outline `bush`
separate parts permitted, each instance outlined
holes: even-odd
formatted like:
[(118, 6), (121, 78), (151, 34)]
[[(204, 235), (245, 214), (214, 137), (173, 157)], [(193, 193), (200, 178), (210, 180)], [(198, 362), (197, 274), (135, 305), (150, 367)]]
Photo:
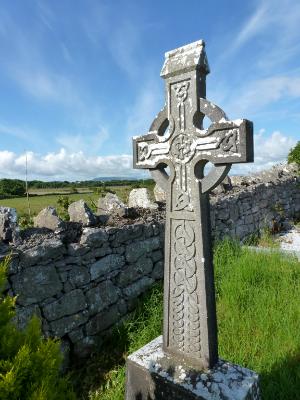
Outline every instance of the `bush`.
[(13, 321), (15, 314), (15, 299), (3, 294), (6, 283), (6, 270), (8, 262), (0, 264), (0, 400), (75, 400), (75, 396), (67, 377), (61, 377), (60, 373), (62, 358), (59, 341), (51, 339), (44, 339), (41, 333), (40, 321), (37, 317), (33, 317), (25, 330), (19, 331)]
[(23, 196), (25, 193), (25, 186), (24, 182), (20, 180), (8, 179), (1, 179), (0, 182), (0, 194), (3, 196), (10, 196), (8, 197), (15, 196)]
[(290, 163), (295, 162), (300, 168), (300, 142), (299, 140), (295, 147), (291, 149), (288, 155), (288, 163)]

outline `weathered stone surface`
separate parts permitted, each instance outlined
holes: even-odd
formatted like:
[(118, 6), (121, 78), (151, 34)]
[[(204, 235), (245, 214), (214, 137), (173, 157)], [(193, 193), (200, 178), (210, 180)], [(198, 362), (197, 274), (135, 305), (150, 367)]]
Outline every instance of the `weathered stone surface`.
[(104, 228), (85, 228), (81, 237), (80, 242), (81, 245), (86, 245), (92, 247), (99, 247), (103, 245), (108, 239), (108, 235)]
[(59, 319), (65, 316), (71, 315), (83, 310), (87, 307), (87, 303), (83, 294), (82, 290), (76, 289), (64, 295), (58, 300), (44, 306), (43, 310), (44, 314), (48, 321), (51, 321)]
[(80, 328), (75, 329), (72, 331), (68, 333), (68, 337), (69, 337), (72, 343), (75, 343), (84, 338), (84, 332), (82, 327), (78, 327)]
[(142, 277), (151, 273), (153, 266), (153, 262), (150, 257), (141, 257), (135, 264), (131, 264), (129, 265), (121, 271), (118, 277), (118, 283), (121, 287), (125, 287), (129, 285), (131, 283)]
[(155, 186), (153, 190), (156, 202), (166, 202), (166, 192), (157, 184), (155, 184)]
[(158, 280), (163, 278), (164, 266), (164, 265), (163, 261), (158, 261), (154, 266), (153, 270), (151, 275), (153, 279)]
[(14, 318), (14, 320), (16, 323), (19, 329), (24, 329), (27, 325), (30, 320), (34, 315), (38, 317), (39, 318), (41, 318), (41, 312), (39, 306), (36, 304), (35, 304), (25, 307), (17, 307), (16, 310), (16, 314)]
[(73, 222), (79, 222), (83, 224), (83, 226), (92, 226), (96, 224), (97, 223), (97, 219), (88, 206), (84, 201), (85, 200), (79, 200), (69, 205), (71, 206), (68, 207), (68, 212), (70, 217), (70, 221)]
[(154, 283), (154, 279), (153, 279), (149, 277), (144, 277), (124, 289), (124, 295), (128, 298), (132, 299), (137, 297), (144, 292)]
[(87, 291), (86, 296), (88, 302), (90, 314), (92, 315), (97, 313), (101, 311), (117, 301), (120, 295), (120, 290), (110, 281), (106, 281), (98, 285), (98, 286)]
[(62, 284), (54, 266), (51, 265), (47, 266), (36, 266), (27, 268), (20, 273), (11, 277), (14, 294), (17, 295), (17, 303), (24, 306), (40, 302), (59, 293), (62, 289)]
[(85, 285), (90, 282), (91, 278), (89, 273), (87, 267), (83, 266), (74, 266), (69, 272), (68, 277), (70, 284), (74, 287), (80, 287)]
[(1, 206), (0, 209), (0, 239), (10, 242), (14, 240), (18, 237), (19, 232), (19, 228), (17, 220), (17, 213), (15, 208), (5, 207)]
[(119, 244), (128, 242), (141, 237), (143, 234), (144, 225), (140, 223), (136, 223), (138, 224), (134, 224), (122, 227), (122, 229), (118, 229), (115, 233), (115, 238), (114, 242), (116, 242), (119, 246)]
[(118, 305), (113, 305), (110, 309), (104, 312), (102, 312), (96, 315), (92, 318), (90, 319), (86, 326), (86, 329), (87, 335), (95, 335), (100, 332), (105, 330), (120, 320), (121, 314)]
[(33, 218), (35, 228), (36, 227), (43, 228), (47, 228), (52, 230), (54, 231), (63, 227), (63, 222), (60, 217), (59, 219), (56, 209), (53, 207), (49, 206), (41, 210), (37, 216)]
[(76, 328), (84, 324), (88, 321), (88, 311), (85, 310), (81, 312), (70, 316), (69, 316), (50, 322), (50, 327), (52, 331), (53, 335), (58, 336), (56, 337), (61, 337), (68, 333), (72, 331)]
[(129, 207), (154, 208), (158, 208), (157, 204), (152, 202), (151, 199), (150, 194), (148, 189), (144, 188), (140, 188), (138, 189), (134, 189), (130, 192), (129, 197), (128, 203)]
[(94, 280), (98, 279), (100, 277), (105, 275), (114, 270), (122, 268), (122, 267), (125, 263), (125, 261), (124, 256), (117, 254), (111, 254), (102, 258), (98, 261), (92, 264), (90, 268), (91, 279)]
[(120, 200), (116, 194), (108, 193), (104, 196), (106, 197), (99, 198), (97, 208), (97, 212), (99, 215), (104, 214), (116, 214), (120, 216), (120, 217), (124, 217), (126, 214), (126, 207), (124, 203)]
[(50, 261), (51, 259), (55, 259), (65, 254), (66, 250), (65, 246), (60, 239), (54, 238), (49, 238), (51, 239), (46, 239), (39, 245), (28, 249), (23, 251), (20, 256), (20, 260), (22, 265), (26, 267), (46, 261)]
[(131, 243), (126, 247), (126, 260), (131, 263), (136, 261), (142, 256), (147, 253), (149, 253), (160, 248), (160, 241), (159, 237), (153, 237), (143, 241), (139, 241)]
[(162, 351), (162, 337), (158, 337), (148, 344), (136, 352), (130, 355), (127, 360), (127, 369), (126, 400), (138, 399), (173, 400), (220, 400), (224, 399), (233, 400), (260, 400), (259, 381), (259, 376), (253, 371), (219, 359), (217, 363), (212, 369), (198, 372), (177, 362)]
[(232, 186), (231, 179), (228, 175), (216, 188), (212, 190), (212, 193), (215, 194), (220, 194), (225, 193), (231, 190), (232, 190)]

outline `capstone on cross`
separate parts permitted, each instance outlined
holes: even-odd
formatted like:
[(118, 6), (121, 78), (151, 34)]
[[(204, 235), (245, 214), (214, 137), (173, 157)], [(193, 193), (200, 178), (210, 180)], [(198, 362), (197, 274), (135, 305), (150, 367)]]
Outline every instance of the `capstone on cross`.
[[(245, 119), (230, 121), (219, 107), (206, 100), (206, 76), (209, 72), (204, 41), (199, 41), (167, 53), (161, 74), (166, 83), (166, 104), (154, 120), (148, 134), (133, 138), (134, 168), (149, 169), (157, 183), (167, 192), (167, 210), (165, 234), (164, 307), (163, 347), (166, 352), (193, 368), (203, 368), (212, 367), (218, 360), (216, 314), (209, 205), (209, 192), (219, 184), (229, 172), (232, 163), (243, 163), (253, 161), (253, 127), (251, 122)], [(208, 129), (203, 129), (203, 120), (206, 115), (212, 122)], [(204, 168), (208, 161), (215, 165), (205, 177)], [(168, 165), (170, 176), (164, 170)]]

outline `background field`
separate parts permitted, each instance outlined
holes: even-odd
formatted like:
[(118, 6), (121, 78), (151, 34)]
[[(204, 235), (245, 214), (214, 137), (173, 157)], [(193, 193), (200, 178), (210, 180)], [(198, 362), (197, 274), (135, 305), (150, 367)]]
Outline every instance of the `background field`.
[[(123, 202), (127, 203), (129, 194), (133, 187), (130, 184), (125, 186), (106, 186), (104, 191), (103, 188), (96, 189), (92, 192), (90, 188), (78, 188), (79, 193), (71, 193), (69, 188), (61, 189), (63, 188), (53, 189), (36, 189), (30, 193), (35, 194), (35, 196), (29, 196), (30, 206), (32, 215), (37, 215), (44, 207), (51, 206), (58, 208), (59, 211), (58, 201), (59, 197), (64, 196), (68, 197), (71, 203), (72, 202), (82, 199), (89, 205), (93, 211), (96, 211), (97, 202), (100, 197), (105, 196), (106, 192), (105, 190), (110, 191), (115, 192)], [(17, 198), (1, 199), (0, 202), (0, 206), (4, 206), (16, 208), (18, 215), (23, 216), (28, 214), (28, 206), (26, 197), (15, 197)]]

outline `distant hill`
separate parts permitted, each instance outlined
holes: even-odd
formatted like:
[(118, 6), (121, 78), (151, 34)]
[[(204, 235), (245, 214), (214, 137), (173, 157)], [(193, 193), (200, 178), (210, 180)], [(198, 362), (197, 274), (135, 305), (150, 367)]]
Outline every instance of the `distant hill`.
[(97, 177), (91, 180), (94, 181), (111, 181), (128, 180), (128, 181), (133, 180), (131, 181), (139, 180), (139, 178), (130, 177), (132, 178), (124, 177)]

